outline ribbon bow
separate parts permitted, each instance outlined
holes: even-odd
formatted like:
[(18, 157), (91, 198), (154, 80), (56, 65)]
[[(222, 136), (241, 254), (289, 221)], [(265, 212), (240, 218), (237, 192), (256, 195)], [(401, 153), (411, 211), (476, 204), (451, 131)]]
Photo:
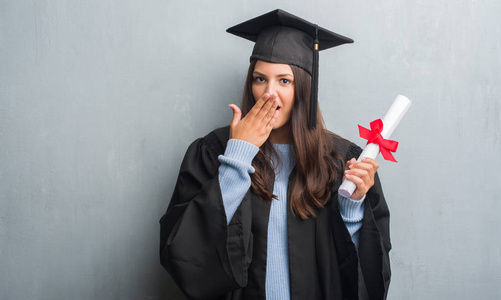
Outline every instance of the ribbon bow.
[(378, 119), (371, 122), (370, 125), (371, 130), (358, 125), (359, 129), (359, 133), (360, 137), (368, 140), (367, 144), (372, 143), (380, 145), (380, 152), (385, 160), (394, 161), (392, 162), (397, 162), (391, 152), (395, 152), (398, 146), (398, 142), (390, 140), (384, 139), (381, 134), (383, 127), (383, 123), (381, 119)]

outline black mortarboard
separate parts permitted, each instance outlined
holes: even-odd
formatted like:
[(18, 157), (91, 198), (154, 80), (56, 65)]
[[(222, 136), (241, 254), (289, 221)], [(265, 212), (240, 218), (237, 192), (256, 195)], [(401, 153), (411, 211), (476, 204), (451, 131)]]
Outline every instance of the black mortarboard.
[(316, 117), (318, 97), (318, 51), (327, 49), (347, 43), (353, 43), (353, 40), (325, 29), (289, 13), (278, 9), (227, 29), (227, 32), (255, 42), (255, 45), (250, 59), (262, 60), (267, 62), (288, 64), (297, 66), (305, 70), (312, 76), (311, 97), (309, 125), (312, 130), (316, 127), (317, 117)]

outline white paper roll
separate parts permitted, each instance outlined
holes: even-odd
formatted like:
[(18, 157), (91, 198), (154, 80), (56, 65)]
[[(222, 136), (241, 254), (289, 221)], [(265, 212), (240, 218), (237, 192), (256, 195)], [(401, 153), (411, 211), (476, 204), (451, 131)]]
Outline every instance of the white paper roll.
[[(383, 129), (380, 135), (385, 139), (389, 139), (392, 134), (407, 111), (411, 105), (411, 101), (406, 97), (399, 94), (382, 120), (383, 124)], [(349, 198), (352, 194), (356, 188), (356, 186), (352, 181), (345, 179), (341, 185), (338, 191), (343, 197)], [(379, 145), (371, 143), (366, 146), (361, 154), (357, 160), (358, 161), (365, 157), (369, 157), (375, 159), (379, 152)]]

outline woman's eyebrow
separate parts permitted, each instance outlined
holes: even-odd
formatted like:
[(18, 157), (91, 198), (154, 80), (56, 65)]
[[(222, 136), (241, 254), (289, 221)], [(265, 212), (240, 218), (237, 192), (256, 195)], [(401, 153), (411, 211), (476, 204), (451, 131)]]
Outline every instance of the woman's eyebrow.
[[(284, 74), (279, 74), (275, 76), (278, 77), (284, 77), (289, 76), (293, 77), (293, 75), (289, 73), (282, 73)], [(267, 77), (266, 75), (257, 71), (254, 71), (253, 74), (254, 75), (262, 76), (263, 77)]]
[(254, 70), (253, 75), (257, 75), (262, 77), (266, 77), (266, 75), (262, 73), (255, 71)]

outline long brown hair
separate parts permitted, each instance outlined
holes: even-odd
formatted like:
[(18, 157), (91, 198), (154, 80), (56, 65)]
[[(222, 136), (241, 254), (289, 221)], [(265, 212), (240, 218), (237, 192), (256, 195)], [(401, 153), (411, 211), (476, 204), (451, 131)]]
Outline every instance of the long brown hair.
[[(308, 125), (308, 119), (310, 103), (311, 77), (306, 71), (298, 67), (290, 65), (294, 75), (295, 89), (295, 100), (289, 125), (291, 138), (296, 162), (296, 167), (289, 188), (289, 201), (292, 211), (303, 219), (310, 217), (316, 217), (316, 211), (324, 207), (331, 195), (331, 189), (343, 168), (343, 162), (339, 155), (335, 154), (332, 134), (327, 131), (319, 107), (317, 111), (317, 124), (315, 130), (309, 130)], [(278, 197), (272, 193), (272, 185), (275, 175), (270, 159), (271, 156), (279, 157), (268, 139), (261, 147), (252, 164), (256, 171), (251, 176), (251, 190), (265, 201), (270, 202)], [(244, 89), (242, 104), (242, 111), (243, 115), (247, 114), (256, 103), (252, 93), (253, 72), (256, 63), (254, 59), (250, 64)]]

